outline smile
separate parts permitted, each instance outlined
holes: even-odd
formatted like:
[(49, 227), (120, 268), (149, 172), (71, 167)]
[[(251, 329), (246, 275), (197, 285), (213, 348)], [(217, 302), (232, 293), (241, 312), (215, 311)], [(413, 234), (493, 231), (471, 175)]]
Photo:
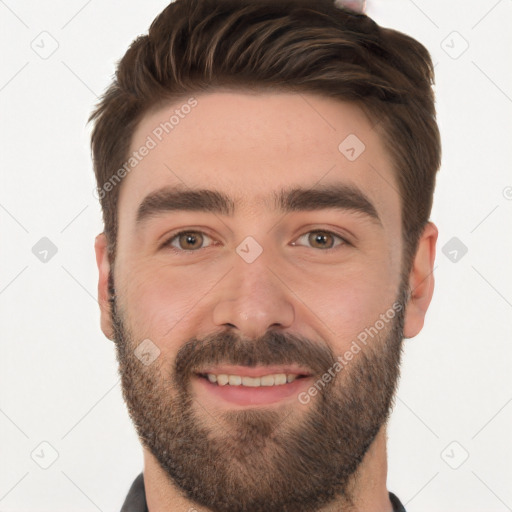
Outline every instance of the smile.
[(265, 375), (261, 377), (253, 377), (237, 375), (219, 374), (208, 373), (206, 376), (211, 383), (217, 383), (218, 386), (224, 386), (228, 385), (233, 386), (259, 387), (278, 386), (293, 382), (296, 379), (305, 376), (294, 374), (288, 374), (282, 373)]
[(295, 397), (309, 381), (310, 373), (302, 368), (292, 367), (235, 367), (231, 366), (221, 368), (209, 369), (196, 373), (196, 383), (199, 394), (209, 396), (208, 401), (213, 400), (225, 405), (229, 404), (236, 405), (261, 405), (279, 402), (287, 398)]

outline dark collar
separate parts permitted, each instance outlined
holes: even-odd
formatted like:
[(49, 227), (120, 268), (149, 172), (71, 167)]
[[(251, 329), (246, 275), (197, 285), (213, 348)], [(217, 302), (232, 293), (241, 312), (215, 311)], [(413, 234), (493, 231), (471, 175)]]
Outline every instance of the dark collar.
[[(120, 512), (149, 512), (147, 507), (144, 484), (143, 473), (140, 473), (132, 484), (125, 501)], [(396, 495), (390, 492), (389, 493), (389, 497), (393, 507), (393, 512), (406, 512), (404, 507)]]

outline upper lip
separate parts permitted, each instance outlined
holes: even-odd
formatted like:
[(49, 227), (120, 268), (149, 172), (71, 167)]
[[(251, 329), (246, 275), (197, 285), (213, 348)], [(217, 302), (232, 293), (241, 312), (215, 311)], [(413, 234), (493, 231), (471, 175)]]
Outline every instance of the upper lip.
[(283, 365), (261, 366), (252, 367), (236, 365), (221, 365), (213, 367), (207, 367), (195, 373), (202, 375), (211, 374), (219, 375), (220, 374), (245, 376), (250, 377), (261, 377), (266, 375), (283, 374), (288, 374), (308, 376), (312, 373), (304, 368), (297, 365)]

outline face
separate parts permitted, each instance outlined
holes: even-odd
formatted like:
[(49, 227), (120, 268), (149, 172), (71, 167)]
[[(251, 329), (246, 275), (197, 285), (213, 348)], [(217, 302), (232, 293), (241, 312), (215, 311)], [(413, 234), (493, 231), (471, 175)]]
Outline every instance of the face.
[[(100, 247), (100, 294), (106, 295), (106, 276), (110, 274), (115, 292), (112, 311), (104, 307), (103, 330), (116, 341), (125, 401), (143, 444), (154, 455), (174, 485), (193, 501), (219, 511), (310, 511), (341, 497), (350, 503), (349, 482), (386, 419), (397, 381), (404, 326), (414, 335), (421, 327), (421, 315), (404, 311), (410, 282), (401, 282), (401, 202), (391, 162), (381, 140), (364, 114), (354, 105), (310, 94), (216, 91), (195, 96), (194, 108), (181, 108), (186, 102), (158, 108), (144, 116), (134, 135), (130, 152), (153, 146), (123, 181), (119, 197), (119, 225), (115, 266), (110, 268)], [(177, 109), (182, 114), (167, 134), (162, 128)], [(430, 242), (423, 251), (423, 267), (429, 267), (433, 253)]]

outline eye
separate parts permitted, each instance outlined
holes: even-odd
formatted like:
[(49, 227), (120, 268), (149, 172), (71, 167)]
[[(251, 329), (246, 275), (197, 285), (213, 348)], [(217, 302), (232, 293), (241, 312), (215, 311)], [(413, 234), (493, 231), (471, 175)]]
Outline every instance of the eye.
[[(313, 248), (326, 250), (335, 248), (340, 245), (345, 245), (349, 243), (340, 236), (336, 234), (329, 231), (323, 230), (314, 230), (316, 231), (311, 231), (300, 236), (297, 240), (304, 242), (304, 241), (308, 244)], [(294, 241), (291, 245), (298, 245)]]
[(202, 232), (198, 231), (182, 231), (174, 235), (162, 245), (165, 247), (170, 246), (178, 250), (185, 251), (193, 251), (204, 248), (204, 244), (206, 240), (212, 240), (209, 236)]
[[(203, 232), (199, 231), (190, 230), (179, 232), (170, 237), (163, 245), (163, 247), (170, 247), (177, 251), (181, 251), (190, 252), (205, 248), (212, 243), (212, 239)], [(334, 249), (339, 246), (349, 244), (342, 236), (326, 230), (313, 230), (302, 235), (294, 242), (290, 245), (305, 245), (309, 244), (312, 248), (325, 250)]]

